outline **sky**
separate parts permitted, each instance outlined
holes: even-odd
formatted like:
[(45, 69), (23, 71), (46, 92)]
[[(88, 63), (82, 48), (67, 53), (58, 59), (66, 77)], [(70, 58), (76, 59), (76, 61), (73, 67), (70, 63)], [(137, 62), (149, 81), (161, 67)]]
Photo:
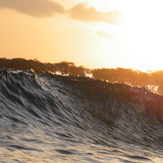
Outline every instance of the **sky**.
[(89, 68), (115, 68), (119, 67), (126, 68), (131, 68), (143, 71), (150, 70), (158, 70), (163, 69), (162, 63), (163, 55), (163, 21), (162, 17), (163, 13), (162, 7), (163, 3), (162, 0), (80, 0), (4, 0), (0, 0), (0, 57), (13, 58), (17, 58), (36, 59), (42, 62), (49, 62), (54, 63), (64, 61), (73, 62), (77, 65), (82, 65)]

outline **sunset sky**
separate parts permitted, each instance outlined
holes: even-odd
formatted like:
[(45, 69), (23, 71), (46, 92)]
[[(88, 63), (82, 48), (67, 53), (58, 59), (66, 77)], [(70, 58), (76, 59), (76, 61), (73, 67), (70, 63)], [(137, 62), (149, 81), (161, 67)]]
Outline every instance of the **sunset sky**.
[(89, 68), (99, 68), (103, 67), (112, 68), (120, 67), (137, 69), (145, 71), (146, 70), (154, 70), (163, 69), (163, 18), (162, 20), (163, 12), (162, 8), (163, 4), (162, 0), (0, 0), (0, 57), (15, 58), (37, 59), (43, 62), (49, 62), (54, 63), (62, 61), (68, 61), (76, 63), (76, 65), (83, 65)]

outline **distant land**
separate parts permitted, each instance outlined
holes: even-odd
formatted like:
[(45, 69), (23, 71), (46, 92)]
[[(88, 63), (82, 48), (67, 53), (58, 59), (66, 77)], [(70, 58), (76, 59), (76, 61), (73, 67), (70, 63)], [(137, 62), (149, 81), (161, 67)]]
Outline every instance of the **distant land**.
[(156, 92), (162, 95), (163, 95), (163, 70), (152, 72), (142, 72), (138, 70), (135, 70), (123, 68), (118, 68), (114, 69), (110, 68), (90, 69), (86, 68), (82, 66), (77, 66), (73, 63), (64, 61), (59, 63), (43, 63), (35, 59), (36, 60), (28, 60), (21, 58), (8, 59), (4, 58), (0, 58), (0, 68), (4, 68), (12, 70), (32, 70), (36, 73), (38, 74), (47, 73), (51, 72), (52, 73), (63, 75), (77, 76), (84, 77), (92, 77), (99, 80), (104, 80), (109, 82), (113, 82), (124, 83), (129, 84), (133, 86), (137, 86), (144, 87), (144, 88), (152, 90), (153, 92), (158, 91)]

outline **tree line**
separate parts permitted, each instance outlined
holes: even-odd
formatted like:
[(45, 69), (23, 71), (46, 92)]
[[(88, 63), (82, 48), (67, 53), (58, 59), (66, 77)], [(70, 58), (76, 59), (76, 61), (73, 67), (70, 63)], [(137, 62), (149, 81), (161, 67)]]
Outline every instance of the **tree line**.
[(153, 72), (149, 72), (147, 73), (136, 70), (136, 71), (131, 69), (119, 68), (114, 69), (110, 68), (90, 69), (86, 68), (82, 66), (77, 66), (73, 63), (64, 61), (59, 63), (43, 63), (35, 59), (36, 60), (28, 60), (20, 58), (8, 59), (4, 58), (0, 58), (0, 68), (4, 68), (14, 70), (34, 70), (35, 73), (40, 74), (50, 72), (55, 73), (59, 72), (61, 75), (65, 75), (78, 76), (87, 77), (90, 73), (96, 79), (105, 80), (109, 82), (114, 82), (130, 84), (134, 86), (139, 86), (143, 87), (148, 88), (149, 84), (151, 86), (158, 86), (158, 93), (162, 94), (163, 96), (163, 70)]

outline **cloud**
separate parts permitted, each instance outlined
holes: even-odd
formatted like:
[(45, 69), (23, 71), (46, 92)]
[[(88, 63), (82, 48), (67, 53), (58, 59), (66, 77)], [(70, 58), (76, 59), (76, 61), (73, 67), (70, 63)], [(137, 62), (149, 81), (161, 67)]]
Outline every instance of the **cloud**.
[(58, 5), (60, 4), (55, 3), (51, 0), (0, 0), (0, 8), (7, 8), (12, 9), (19, 12), (36, 17), (48, 17), (52, 16), (56, 13), (64, 13), (65, 11), (63, 7), (64, 6)]
[(88, 8), (86, 3), (80, 3), (69, 10), (69, 15), (74, 19), (75, 19), (83, 21), (92, 22), (103, 22), (113, 24), (118, 23), (120, 16), (118, 12), (117, 11), (105, 12), (101, 12), (96, 10), (95, 8), (91, 7)]
[(111, 40), (113, 39), (113, 36), (107, 32), (103, 31), (97, 31), (96, 34), (97, 36)]
[(0, 0), (0, 9), (7, 8), (12, 9), (18, 12), (22, 13), (35, 17), (50, 17), (54, 16), (55, 13), (66, 14), (70, 15), (70, 17), (74, 19), (83, 21), (88, 22), (100, 22), (111, 23), (113, 24), (118, 22), (119, 16), (118, 12), (114, 11), (110, 12), (101, 12), (96, 10), (95, 8), (91, 7), (88, 8), (86, 3), (80, 3), (76, 5), (67, 11), (65, 10), (63, 6), (50, 0)]

